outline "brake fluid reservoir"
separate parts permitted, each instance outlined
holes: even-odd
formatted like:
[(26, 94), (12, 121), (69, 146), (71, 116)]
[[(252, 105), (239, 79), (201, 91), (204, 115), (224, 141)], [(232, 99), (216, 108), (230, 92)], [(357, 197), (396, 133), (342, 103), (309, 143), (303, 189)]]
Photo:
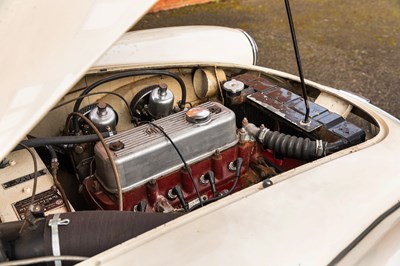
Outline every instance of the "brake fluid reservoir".
[(174, 100), (174, 96), (172, 92), (170, 91), (165, 83), (161, 83), (159, 87), (153, 90), (150, 95), (149, 102), (149, 113), (155, 118), (159, 118), (167, 116), (172, 113)]

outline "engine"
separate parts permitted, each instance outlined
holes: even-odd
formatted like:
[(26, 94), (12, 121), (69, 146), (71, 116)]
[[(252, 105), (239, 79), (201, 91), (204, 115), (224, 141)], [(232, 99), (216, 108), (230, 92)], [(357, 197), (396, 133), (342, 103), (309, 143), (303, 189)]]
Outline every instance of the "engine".
[[(63, 246), (62, 254), (72, 254), (91, 256), (171, 220), (229, 196), (236, 192), (262, 182), (262, 187), (268, 187), (279, 181), (280, 174), (364, 141), (374, 135), (366, 129), (375, 127), (367, 115), (357, 109), (353, 112), (350, 104), (338, 98), (310, 87), (310, 107), (309, 122), (304, 123), (305, 105), (296, 82), (258, 72), (232, 68), (186, 68), (166, 70), (135, 70), (117, 73), (98, 73), (86, 76), (84, 81), (94, 79), (93, 83), (83, 89), (78, 84), (30, 134), (9, 156), (0, 162), (0, 176), (2, 196), (0, 203), (0, 235), (7, 235), (0, 242), (11, 258), (28, 258), (53, 253), (37, 243), (43, 243), (45, 234), (50, 234), (48, 225), (60, 220), (48, 216), (61, 211), (63, 219), (70, 219), (75, 228), (68, 226), (59, 240), (70, 244)], [(32, 172), (28, 151), (21, 150), (23, 146), (37, 149), (31, 155), (38, 164)], [(85, 242), (85, 249), (77, 249), (83, 239), (100, 239), (98, 244), (92, 241)], [(107, 89), (93, 92), (96, 87), (107, 82)], [(75, 233), (76, 229), (95, 228)], [(37, 183), (36, 191), (32, 186), (35, 179)], [(16, 220), (20, 223), (3, 223)]]
[[(169, 137), (176, 146), (187, 163), (192, 164), (209, 157), (218, 150), (221, 152), (237, 144), (235, 115), (232, 111), (220, 104), (208, 102), (187, 111), (183, 111), (155, 121), (154, 124), (158, 125)], [(120, 134), (107, 138), (106, 142), (114, 153), (114, 160), (120, 174), (121, 185), (124, 192), (131, 190), (152, 180), (156, 180), (160, 177), (180, 169), (183, 163), (173, 146), (160, 131), (151, 124), (145, 124)], [(95, 176), (108, 192), (116, 191), (114, 178), (109, 159), (106, 154), (102, 145), (98, 142), (95, 147), (95, 159), (97, 168)]]
[[(113, 159), (120, 174), (121, 186), (123, 193), (125, 209), (139, 211), (173, 211), (180, 204), (192, 206), (199, 202), (192, 179), (201, 194), (203, 201), (223, 192), (232, 181), (236, 171), (235, 163), (239, 156), (246, 159), (240, 170), (243, 174), (247, 172), (252, 145), (239, 144), (236, 127), (236, 121), (234, 112), (221, 104), (214, 102), (206, 102), (195, 107), (137, 127), (122, 133), (107, 138), (106, 143), (113, 152)], [(94, 176), (84, 181), (86, 192), (92, 194), (89, 198), (93, 198), (106, 209), (116, 209), (115, 203), (106, 195), (117, 191), (114, 175), (110, 162), (103, 145), (97, 143), (94, 149), (95, 153), (96, 171)], [(191, 171), (185, 168), (186, 164), (190, 165)]]
[[(116, 198), (119, 189), (122, 194), (124, 210), (143, 212), (166, 212), (187, 211), (194, 206), (233, 192), (275, 175), (280, 171), (288, 170), (311, 160), (321, 157), (334, 150), (361, 142), (365, 137), (364, 131), (336, 114), (321, 106), (310, 102), (312, 110), (310, 123), (306, 125), (301, 123), (304, 102), (300, 96), (272, 83), (266, 79), (247, 74), (241, 74), (233, 77), (223, 84), (225, 105), (215, 101), (208, 101), (175, 113), (172, 102), (175, 97), (166, 84), (150, 86), (132, 100), (131, 107), (135, 113), (140, 114), (140, 120), (152, 120), (152, 122), (141, 122), (138, 126), (106, 138), (105, 143), (112, 152), (112, 159), (107, 155), (105, 146), (99, 142), (94, 146), (96, 172), (83, 181), (84, 195), (92, 208), (111, 209), (118, 209)], [(270, 130), (281, 119), (281, 127), (290, 127), (289, 134)], [(235, 184), (236, 163), (239, 158), (243, 161), (240, 166), (240, 179)], [(113, 161), (119, 174), (120, 188), (118, 188), (112, 163)], [(316, 134), (324, 136), (325, 140), (312, 140)], [(263, 126), (259, 128), (249, 122), (247, 118)], [(147, 102), (141, 102), (147, 93)]]

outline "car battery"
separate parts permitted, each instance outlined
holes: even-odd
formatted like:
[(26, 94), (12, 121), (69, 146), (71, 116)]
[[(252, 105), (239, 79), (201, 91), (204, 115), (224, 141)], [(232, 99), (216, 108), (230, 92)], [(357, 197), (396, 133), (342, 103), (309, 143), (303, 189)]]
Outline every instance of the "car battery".
[[(364, 141), (366, 135), (364, 130), (356, 125), (346, 120), (341, 116), (314, 102), (308, 101), (310, 110), (309, 115), (309, 123), (305, 124), (302, 121), (306, 112), (306, 109), (303, 97), (286, 89), (272, 83), (264, 77), (258, 77), (248, 74), (241, 74), (232, 78), (238, 80), (244, 83), (245, 87), (240, 96), (235, 97), (242, 100), (231, 99), (230, 102), (246, 102), (246, 107), (255, 109), (256, 111), (246, 112), (255, 114), (262, 113), (273, 118), (271, 121), (277, 120), (295, 127), (306, 136), (312, 139), (316, 136), (323, 135), (326, 141), (331, 142), (340, 139), (345, 140), (350, 146), (358, 144)], [(257, 118), (250, 117), (251, 121), (257, 121)], [(272, 128), (274, 125), (266, 125)], [(238, 116), (240, 122), (242, 118)]]

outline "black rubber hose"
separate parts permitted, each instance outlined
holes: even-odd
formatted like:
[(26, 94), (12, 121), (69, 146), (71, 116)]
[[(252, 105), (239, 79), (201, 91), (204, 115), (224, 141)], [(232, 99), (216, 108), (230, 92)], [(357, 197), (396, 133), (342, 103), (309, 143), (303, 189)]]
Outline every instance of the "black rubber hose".
[(13, 241), (17, 239), (18, 239), (20, 230), (23, 225), (26, 221), (25, 220), (22, 220), (18, 221), (6, 222), (0, 223), (0, 239), (4, 241)]
[[(60, 145), (77, 144), (100, 141), (97, 135), (95, 134), (90, 134), (92, 135), (72, 136), (59, 136), (53, 137), (39, 138), (35, 138), (26, 140), (22, 140), (20, 143), (28, 147), (39, 147), (49, 145)], [(104, 138), (106, 138), (110, 136), (110, 132), (103, 132), (102, 134)], [(23, 148), (21, 145), (17, 145), (14, 151), (19, 150)]]
[[(69, 219), (70, 223), (66, 226), (58, 226), (58, 232), (59, 242), (61, 255), (93, 256), (101, 252), (159, 226), (183, 215), (179, 213), (152, 213), (109, 211), (81, 211), (79, 212), (61, 213), (60, 219)], [(43, 256), (52, 255), (52, 250), (51, 227), (48, 226), (49, 221), (54, 215), (50, 215), (38, 222), (36, 230), (30, 230), (24, 231), (20, 237), (11, 242), (11, 246), (10, 259), (22, 259)], [(1, 224), (0, 231), (6, 230), (10, 240), (17, 234), (19, 229), (17, 225), (12, 224), (8, 226)]]
[(49, 153), (51, 157), (52, 161), (57, 161), (58, 163), (58, 158), (56, 153), (54, 149), (51, 145), (47, 145), (45, 146)]
[[(325, 153), (321, 152), (319, 155), (317, 152), (317, 145), (316, 141), (312, 141), (308, 138), (304, 138), (288, 135), (275, 131), (268, 131), (263, 138), (262, 142), (267, 148), (272, 150), (282, 155), (287, 157), (305, 160), (309, 160), (315, 158), (321, 157)], [(326, 145), (324, 143), (323, 147)]]
[(331, 154), (341, 150), (345, 148), (349, 147), (349, 142), (345, 139), (341, 139), (335, 142), (329, 143), (328, 143), (326, 147), (326, 154)]
[(310, 140), (309, 138), (305, 138), (288, 135), (275, 131), (271, 131), (267, 128), (261, 129), (257, 127), (252, 123), (248, 123), (247, 119), (244, 119), (244, 128), (250, 135), (256, 138), (269, 149), (286, 157), (304, 160), (309, 160), (323, 157), (343, 149), (349, 147), (349, 142), (345, 139), (341, 139), (335, 142), (330, 143), (320, 140)]
[[(329, 143), (323, 141), (319, 141), (318, 145), (318, 141), (313, 141), (307, 138), (296, 137), (277, 132), (269, 131), (265, 136), (263, 142), (268, 148), (285, 156), (298, 159), (307, 160), (323, 157), (330, 154), (334, 153), (343, 149), (349, 147), (349, 142), (345, 139), (341, 139), (337, 141)], [(317, 149), (317, 145), (321, 146)]]
[(310, 160), (310, 159), (322, 157), (326, 155), (326, 150), (327, 142), (321, 140), (313, 141), (307, 138), (298, 137), (284, 134), (277, 131), (271, 131), (267, 128), (261, 129), (257, 127), (252, 123), (248, 123), (248, 119), (243, 119), (244, 127), (249, 134), (257, 139), (264, 145), (269, 149), (282, 155), (286, 157), (304, 160)]
[[(186, 87), (182, 79), (177, 75), (168, 71), (162, 70), (135, 70), (137, 71), (132, 71), (121, 73), (115, 74), (102, 79), (95, 82), (89, 86), (82, 92), (80, 96), (84, 96), (100, 85), (112, 81), (128, 77), (146, 75), (163, 75), (168, 76), (175, 79), (179, 84), (181, 88), (181, 100), (179, 105), (182, 110), (186, 103)], [(75, 103), (74, 107), (73, 112), (78, 112), (83, 99), (78, 99)], [(73, 124), (75, 131), (78, 132), (79, 130), (78, 120), (75, 116)]]
[(279, 153), (280, 154), (292, 158), (304, 160), (309, 160), (319, 158), (333, 153), (341, 150), (349, 146), (349, 142), (345, 139), (341, 139), (335, 142), (329, 143), (320, 140), (314, 141), (307, 138), (303, 138), (284, 134), (279, 132), (273, 131), (268, 131), (265, 135), (262, 142), (267, 148)]

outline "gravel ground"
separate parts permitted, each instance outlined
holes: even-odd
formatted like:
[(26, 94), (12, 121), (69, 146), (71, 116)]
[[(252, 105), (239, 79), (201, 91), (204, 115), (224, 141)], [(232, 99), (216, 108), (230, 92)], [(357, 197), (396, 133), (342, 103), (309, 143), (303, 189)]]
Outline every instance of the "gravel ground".
[[(375, 1), (371, 0), (359, 1), (338, 0), (334, 1), (324, 0), (292, 0), (291, 5), (302, 58), (304, 74), (306, 78), (328, 86), (353, 91), (368, 98), (376, 105), (400, 119), (400, 85), (400, 0), (385, 0)], [(285, 10), (284, 1), (246, 0), (227, 0), (214, 3), (188, 7), (146, 15), (133, 29), (144, 29), (167, 26), (190, 25), (218, 25), (244, 29), (255, 39), (259, 47), (259, 65), (292, 73), (298, 75)]]

